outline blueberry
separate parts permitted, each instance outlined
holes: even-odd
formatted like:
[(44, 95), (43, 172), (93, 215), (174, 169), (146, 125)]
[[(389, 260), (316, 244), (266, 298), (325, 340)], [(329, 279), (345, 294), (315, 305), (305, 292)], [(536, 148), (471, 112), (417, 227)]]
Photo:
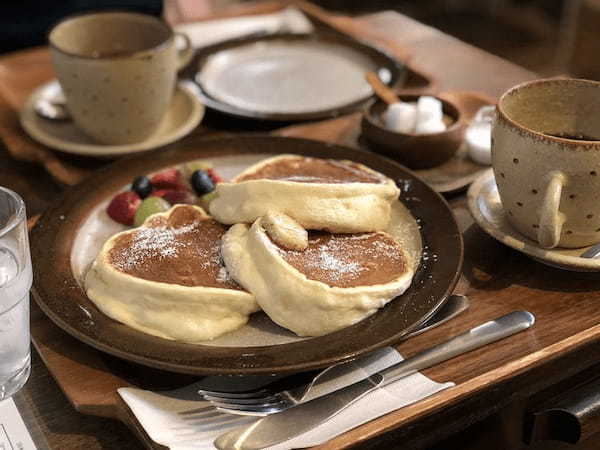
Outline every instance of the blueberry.
[(133, 181), (132, 186), (132, 190), (136, 192), (139, 196), (139, 197), (143, 199), (147, 197), (151, 193), (153, 188), (151, 182), (149, 178), (145, 176), (139, 176)]
[(209, 175), (206, 171), (202, 170), (197, 170), (192, 173), (191, 180), (191, 184), (196, 193), (201, 196), (213, 191), (215, 187), (214, 183)]

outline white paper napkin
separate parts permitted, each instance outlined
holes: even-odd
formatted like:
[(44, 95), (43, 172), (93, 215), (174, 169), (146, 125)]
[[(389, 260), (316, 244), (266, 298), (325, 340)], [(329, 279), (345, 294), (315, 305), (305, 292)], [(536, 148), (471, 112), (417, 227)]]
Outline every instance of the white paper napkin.
[(0, 449), (36, 450), (36, 446), (13, 400), (9, 398), (0, 401)]
[(308, 33), (312, 32), (313, 26), (303, 13), (295, 8), (289, 7), (274, 13), (196, 22), (178, 25), (174, 28), (178, 31), (184, 33), (190, 38), (193, 47), (203, 47), (223, 41), (256, 33), (272, 34), (277, 32)]
[[(246, 416), (237, 416), (218, 412), (207, 402), (198, 399), (197, 391), (199, 383), (174, 391), (157, 393), (134, 388), (120, 388), (118, 392), (137, 418), (152, 440), (173, 450), (214, 449), (213, 442), (218, 436), (239, 426), (246, 426), (259, 418)], [(450, 382), (441, 384), (433, 381), (420, 373), (416, 373), (371, 393), (328, 421), (303, 434), (271, 448), (275, 450), (284, 450), (312, 446), (325, 442), (342, 433), (383, 415), (406, 406), (454, 385)], [(387, 347), (346, 366), (343, 373), (333, 381), (317, 384), (312, 398), (322, 395), (362, 379), (403, 359), (395, 349)]]

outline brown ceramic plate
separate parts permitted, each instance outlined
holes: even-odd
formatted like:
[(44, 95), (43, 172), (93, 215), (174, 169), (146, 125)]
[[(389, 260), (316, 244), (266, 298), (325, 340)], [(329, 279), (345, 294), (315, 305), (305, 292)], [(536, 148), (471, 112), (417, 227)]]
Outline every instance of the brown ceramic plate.
[[(56, 324), (75, 337), (96, 348), (124, 359), (161, 369), (190, 374), (258, 374), (292, 372), (321, 368), (349, 359), (396, 342), (431, 316), (444, 302), (453, 289), (460, 273), (463, 254), (463, 243), (457, 224), (445, 200), (404, 167), (379, 155), (309, 140), (266, 136), (198, 140), (184, 148), (168, 149), (122, 160), (97, 172), (85, 182), (69, 190), (41, 217), (31, 234), (31, 247), (35, 273), (33, 295), (39, 306)], [(74, 245), (93, 245), (94, 233), (85, 228), (91, 219), (93, 210), (97, 211), (135, 176), (198, 158), (221, 159), (231, 156), (238, 162), (281, 153), (290, 153), (358, 161), (396, 180), (403, 190), (403, 202), (421, 226), (421, 235), (428, 257), (423, 259), (409, 290), (377, 313), (355, 325), (321, 337), (290, 341), (282, 344), (246, 347), (184, 344), (147, 335), (115, 321), (104, 315), (87, 298), (76, 278)]]
[(183, 75), (197, 83), (202, 102), (211, 108), (227, 114), (248, 119), (275, 121), (301, 121), (332, 117), (360, 109), (374, 94), (365, 79), (365, 72), (376, 71), (390, 86), (403, 83), (407, 73), (405, 66), (382, 51), (351, 38), (337, 35), (302, 34), (261, 35), (235, 39), (198, 50), (194, 60), (184, 70)]

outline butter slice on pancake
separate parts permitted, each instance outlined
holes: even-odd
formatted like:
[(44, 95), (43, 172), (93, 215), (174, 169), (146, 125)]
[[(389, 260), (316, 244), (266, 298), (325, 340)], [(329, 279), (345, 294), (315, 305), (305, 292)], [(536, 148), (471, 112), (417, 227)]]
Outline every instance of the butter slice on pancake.
[(345, 233), (385, 230), (390, 220), (391, 203), (397, 199), (400, 192), (393, 180), (363, 165), (351, 161), (324, 159), (292, 155), (283, 155), (264, 160), (244, 171), (230, 182), (220, 183), (216, 186), (217, 197), (210, 203), (210, 212), (219, 221), (226, 224), (251, 223), (270, 212), (283, 213), (294, 219), (306, 229)]
[(164, 338), (193, 343), (209, 340), (243, 326), (247, 321), (249, 315), (259, 309), (253, 295), (245, 291), (230, 278), (220, 256), (220, 242), (227, 229), (209, 216), (201, 208), (191, 205), (176, 205), (167, 212), (150, 216), (141, 227), (116, 234), (106, 242), (86, 276), (85, 285), (87, 296), (108, 316), (143, 332)]
[(231, 276), (255, 296), (258, 303), (273, 321), (301, 336), (317, 336), (326, 334), (356, 323), (374, 313), (409, 287), (414, 273), (414, 268), (411, 258), (391, 236), (383, 232), (352, 234), (332, 234), (320, 231), (309, 232), (309, 242), (307, 250), (294, 250), (281, 247), (270, 238), (260, 218), (250, 227), (244, 224), (234, 225), (224, 236), (222, 242), (222, 256)]

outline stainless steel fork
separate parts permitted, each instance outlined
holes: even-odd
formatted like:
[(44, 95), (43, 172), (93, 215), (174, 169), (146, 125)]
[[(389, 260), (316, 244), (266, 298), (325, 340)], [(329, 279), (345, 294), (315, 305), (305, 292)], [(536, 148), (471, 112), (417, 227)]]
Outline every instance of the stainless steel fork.
[[(348, 366), (357, 363), (351, 361), (326, 368), (317, 374), (309, 382), (290, 389), (281, 389), (281, 385), (273, 384), (254, 390), (239, 392), (226, 392), (202, 389), (198, 391), (201, 396), (220, 411), (240, 415), (247, 415), (262, 416), (281, 411), (288, 405), (301, 402), (311, 397), (311, 390), (315, 385), (326, 386), (328, 382), (332, 382), (348, 371)], [(455, 317), (469, 307), (468, 297), (461, 295), (452, 295), (440, 310), (414, 332), (408, 334), (404, 339), (417, 335), (436, 327)], [(328, 392), (320, 392), (321, 395)]]
[[(303, 402), (282, 393), (277, 397), (277, 402), (273, 402), (266, 408), (269, 413), (283, 413), (260, 419), (258, 435), (263, 437), (269, 434), (261, 430), (262, 425), (273, 424), (269, 429), (270, 433), (279, 426), (290, 427), (294, 432), (290, 437), (297, 435), (323, 422), (342, 410), (356, 400), (374, 390), (417, 372), (502, 339), (529, 328), (535, 323), (535, 317), (527, 311), (515, 311), (470, 329), (442, 343), (429, 348), (372, 375), (349, 384), (311, 401)], [(274, 416), (288, 418), (281, 421), (272, 420)], [(294, 407), (305, 414), (303, 420)], [(294, 408), (295, 412), (288, 415), (290, 408)], [(247, 432), (252, 434), (253, 428), (248, 428)], [(233, 402), (227, 407), (231, 409), (234, 404)], [(257, 446), (247, 448), (266, 448)], [(258, 404), (257, 411), (262, 407)]]

